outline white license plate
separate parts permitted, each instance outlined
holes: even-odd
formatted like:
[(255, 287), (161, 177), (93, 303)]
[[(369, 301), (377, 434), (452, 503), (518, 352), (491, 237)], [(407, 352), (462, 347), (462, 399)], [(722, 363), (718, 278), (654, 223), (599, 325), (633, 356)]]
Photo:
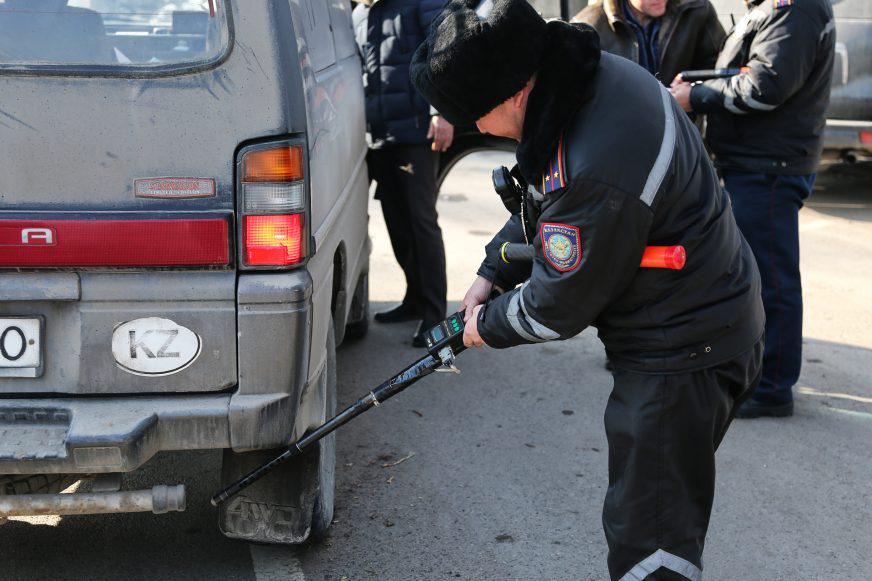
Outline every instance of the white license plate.
[(34, 369), (40, 367), (42, 363), (42, 331), (41, 318), (0, 318), (0, 369)]

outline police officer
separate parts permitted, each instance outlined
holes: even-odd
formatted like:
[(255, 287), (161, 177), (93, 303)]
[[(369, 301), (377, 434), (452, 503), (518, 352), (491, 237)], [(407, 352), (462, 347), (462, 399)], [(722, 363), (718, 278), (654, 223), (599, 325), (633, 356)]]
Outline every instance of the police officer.
[[(594, 324), (615, 366), (614, 386), (604, 415), (609, 448), (609, 482), (603, 514), (611, 579), (699, 579), (715, 481), (715, 454), (737, 406), (756, 385), (762, 351), (763, 318), (759, 274), (695, 127), (654, 77), (632, 62), (600, 51), (597, 34), (590, 27), (554, 21), (546, 23), (525, 0), (495, 0), (491, 15), (481, 18), (472, 11), (477, 0), (450, 0), (413, 58), (412, 80), (425, 97), (453, 124), (476, 123), (480, 131), (518, 139), (516, 172), (526, 182), (527, 204), (538, 215), (513, 216), (488, 246), (488, 254), (463, 302), (468, 314), (465, 344), (501, 348), (570, 338)], [(684, 245), (688, 263), (682, 271), (638, 268), (646, 245)], [(532, 265), (498, 267), (497, 251), (503, 241), (524, 242), (529, 239), (537, 252)], [(485, 304), (492, 282), (505, 292)]]
[(761, 272), (766, 319), (764, 362), (761, 383), (753, 397), (743, 405), (738, 417), (789, 416), (793, 413), (792, 388), (799, 378), (802, 358), (802, 296), (799, 263), (798, 212), (811, 191), (822, 149), (822, 138), (833, 70), (835, 34), (832, 9), (828, 0), (747, 0), (748, 11), (732, 30), (715, 66), (720, 67), (749, 67), (747, 72), (728, 79), (711, 80), (701, 84), (673, 83), (672, 92), (685, 110), (708, 114), (707, 139), (731, 197), (738, 225), (752, 248)]

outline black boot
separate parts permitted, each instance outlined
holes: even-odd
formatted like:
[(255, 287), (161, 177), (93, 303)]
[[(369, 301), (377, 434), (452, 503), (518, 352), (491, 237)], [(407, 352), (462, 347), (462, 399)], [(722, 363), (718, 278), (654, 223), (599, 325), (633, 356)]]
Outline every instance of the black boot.
[(412, 321), (421, 319), (421, 313), (419, 309), (406, 303), (402, 303), (397, 306), (389, 310), (378, 312), (373, 316), (376, 322), (388, 324)]

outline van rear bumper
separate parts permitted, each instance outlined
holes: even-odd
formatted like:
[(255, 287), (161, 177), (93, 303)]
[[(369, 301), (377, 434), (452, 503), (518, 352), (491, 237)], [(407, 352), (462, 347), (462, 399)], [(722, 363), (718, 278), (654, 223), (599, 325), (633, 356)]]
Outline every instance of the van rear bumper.
[(85, 474), (129, 472), (140, 467), (159, 451), (230, 449), (239, 452), (273, 448), (288, 444), (298, 431), (321, 421), (320, 417), (298, 417), (301, 396), (321, 376), (317, 371), (310, 380), (308, 366), (312, 309), (312, 279), (304, 270), (277, 274), (246, 274), (239, 277), (237, 289), (238, 383), (232, 392), (197, 394), (174, 394), (90, 397), (0, 397), (0, 474)]
[(60, 398), (56, 399), (0, 399), (0, 474), (44, 474), (51, 473), (82, 474), (128, 472), (136, 469), (160, 451), (224, 448), (230, 447), (230, 424), (229, 417), (231, 393), (196, 396), (154, 396), (87, 399)]

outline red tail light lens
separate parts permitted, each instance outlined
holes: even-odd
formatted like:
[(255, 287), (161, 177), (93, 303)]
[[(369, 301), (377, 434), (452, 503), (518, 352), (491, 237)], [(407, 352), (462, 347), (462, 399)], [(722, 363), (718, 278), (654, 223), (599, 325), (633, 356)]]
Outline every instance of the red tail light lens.
[(243, 228), (245, 261), (246, 265), (255, 266), (288, 266), (300, 262), (303, 256), (303, 227), (302, 214), (292, 215), (264, 215), (244, 216), (244, 223)]

